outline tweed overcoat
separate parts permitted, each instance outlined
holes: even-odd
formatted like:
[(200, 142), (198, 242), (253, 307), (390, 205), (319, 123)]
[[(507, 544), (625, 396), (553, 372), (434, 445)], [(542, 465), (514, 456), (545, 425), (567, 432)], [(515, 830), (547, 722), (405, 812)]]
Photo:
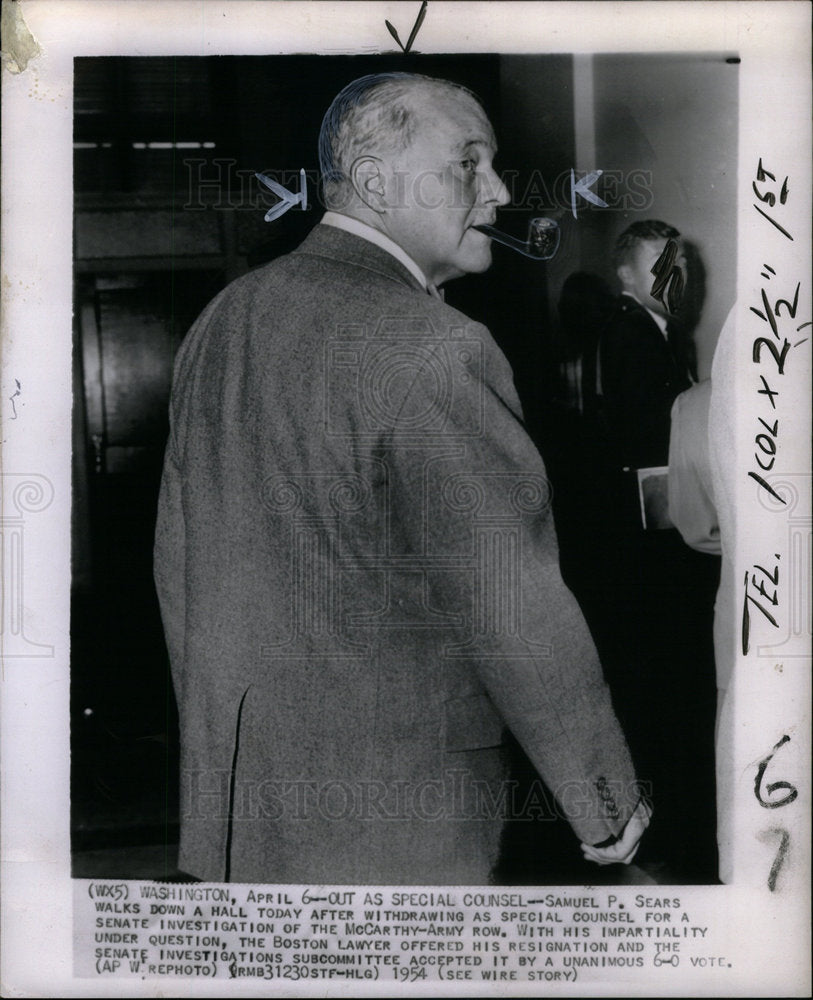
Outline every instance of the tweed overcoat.
[(621, 831), (640, 798), (626, 744), (614, 715), (593, 643), (576, 602), (561, 581), (545, 466), (525, 431), (509, 365), (486, 329), (430, 295), (394, 257), (355, 235), (319, 224), (296, 251), (230, 284), (205, 310), (183, 342), (176, 363), (155, 547), (155, 573), (179, 709), (181, 740), (181, 868), (203, 879), (269, 883), (488, 884), (510, 798), (501, 745), (508, 727), (518, 739), (579, 838), (596, 844)]

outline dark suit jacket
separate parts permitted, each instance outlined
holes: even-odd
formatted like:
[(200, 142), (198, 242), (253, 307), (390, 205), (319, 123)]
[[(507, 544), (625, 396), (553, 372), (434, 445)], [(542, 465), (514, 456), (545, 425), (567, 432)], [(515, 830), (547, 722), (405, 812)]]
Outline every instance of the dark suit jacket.
[(428, 294), (394, 258), (361, 238), (319, 225), (298, 250), (234, 282), (208, 306), (182, 345), (176, 366), (156, 540), (155, 571), (180, 714), (182, 753), (181, 868), (204, 879), (293, 883), (486, 883), (497, 856), (508, 791), (500, 748), (506, 724), (517, 737), (581, 839), (596, 843), (621, 832), (639, 797), (626, 744), (616, 721), (591, 638), (575, 600), (562, 583), (544, 465), (523, 427), (509, 366), (486, 329)]
[(622, 295), (614, 312), (603, 332), (599, 343), (600, 389), (611, 434), (621, 465), (636, 468), (667, 465), (668, 459), (671, 408), (676, 396), (690, 386), (686, 361), (673, 344), (668, 342), (647, 310), (630, 296)]

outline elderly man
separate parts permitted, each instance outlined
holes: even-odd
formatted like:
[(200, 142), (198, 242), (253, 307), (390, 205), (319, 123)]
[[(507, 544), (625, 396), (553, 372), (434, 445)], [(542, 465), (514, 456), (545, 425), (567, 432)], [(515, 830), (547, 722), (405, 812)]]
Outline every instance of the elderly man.
[(492, 166), (496, 140), (483, 110), (469, 92), (451, 83), (401, 73), (357, 79), (337, 96), (324, 118), (319, 146), (328, 212), (298, 250), (231, 284), (202, 314), (182, 346), (177, 362), (156, 541), (155, 571), (180, 714), (182, 786), (180, 868), (203, 879), (285, 883), (478, 884), (490, 881), (509, 804), (502, 749), (506, 726), (514, 732), (594, 862), (629, 861), (649, 820), (585, 622), (560, 577), (544, 467), (524, 429), (509, 367), (486, 329), (443, 303), (437, 286), (452, 278), (490, 266), (490, 242), (474, 225), (491, 222), (509, 196)]

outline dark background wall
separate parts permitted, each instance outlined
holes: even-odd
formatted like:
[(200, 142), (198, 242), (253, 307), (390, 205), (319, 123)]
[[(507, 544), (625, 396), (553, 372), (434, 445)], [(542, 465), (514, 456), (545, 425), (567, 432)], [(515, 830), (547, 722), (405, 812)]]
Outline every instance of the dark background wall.
[(623, 177), (651, 175), (651, 204), (643, 211), (631, 205), (626, 211), (589, 213), (581, 230), (582, 268), (613, 280), (607, 252), (619, 233), (637, 218), (657, 218), (674, 225), (693, 246), (696, 269), (688, 293), (694, 296), (698, 322), (695, 332), (700, 379), (709, 377), (713, 348), (736, 293), (736, 181), (738, 120), (737, 115), (738, 65), (721, 56), (639, 55), (624, 57), (598, 55), (592, 58), (595, 166), (620, 171)]
[[(700, 328), (702, 362), (707, 368), (717, 331), (734, 297), (736, 72), (724, 59), (620, 56), (400, 56), (147, 58), (88, 58), (75, 60), (75, 355), (72, 660), (72, 795), (75, 874), (154, 874), (171, 870), (177, 827), (177, 719), (151, 574), (152, 539), (173, 357), (189, 325), (218, 290), (241, 273), (295, 247), (319, 218), (316, 141), (322, 116), (332, 97), (349, 81), (367, 72), (400, 69), (455, 79), (480, 95), (501, 143), (497, 163), (514, 195), (514, 204), (501, 213), (500, 226), (522, 236), (531, 215), (554, 216), (562, 227), (562, 250), (551, 264), (532, 262), (496, 245), (491, 271), (449, 284), (446, 300), (488, 325), (511, 361), (531, 432), (540, 442), (550, 435), (550, 400), (562, 395), (561, 360), (566, 353), (555, 304), (566, 274), (583, 268), (610, 277), (606, 261), (615, 235), (635, 218), (660, 217), (675, 224), (697, 245), (707, 275)], [(578, 221), (569, 210), (569, 170), (651, 171), (652, 200), (613, 201), (606, 211), (580, 203)], [(253, 177), (264, 170), (293, 190), (300, 167), (308, 171), (310, 211), (292, 210), (268, 225), (262, 217), (274, 200)]]

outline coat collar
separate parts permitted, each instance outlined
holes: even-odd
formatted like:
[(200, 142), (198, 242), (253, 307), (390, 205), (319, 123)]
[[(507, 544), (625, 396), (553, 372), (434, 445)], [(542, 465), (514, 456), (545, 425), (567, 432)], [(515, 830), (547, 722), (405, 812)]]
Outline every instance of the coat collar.
[(668, 320), (664, 317), (659, 317), (651, 310), (646, 307), (633, 296), (627, 292), (623, 292), (620, 297), (621, 299), (621, 307), (623, 311), (628, 311), (637, 309), (647, 315), (648, 317), (661, 334), (665, 340), (667, 336), (667, 330)]
[(294, 252), (329, 258), (369, 270), (414, 289), (426, 295), (426, 290), (409, 270), (385, 250), (359, 236), (331, 226), (318, 224)]

